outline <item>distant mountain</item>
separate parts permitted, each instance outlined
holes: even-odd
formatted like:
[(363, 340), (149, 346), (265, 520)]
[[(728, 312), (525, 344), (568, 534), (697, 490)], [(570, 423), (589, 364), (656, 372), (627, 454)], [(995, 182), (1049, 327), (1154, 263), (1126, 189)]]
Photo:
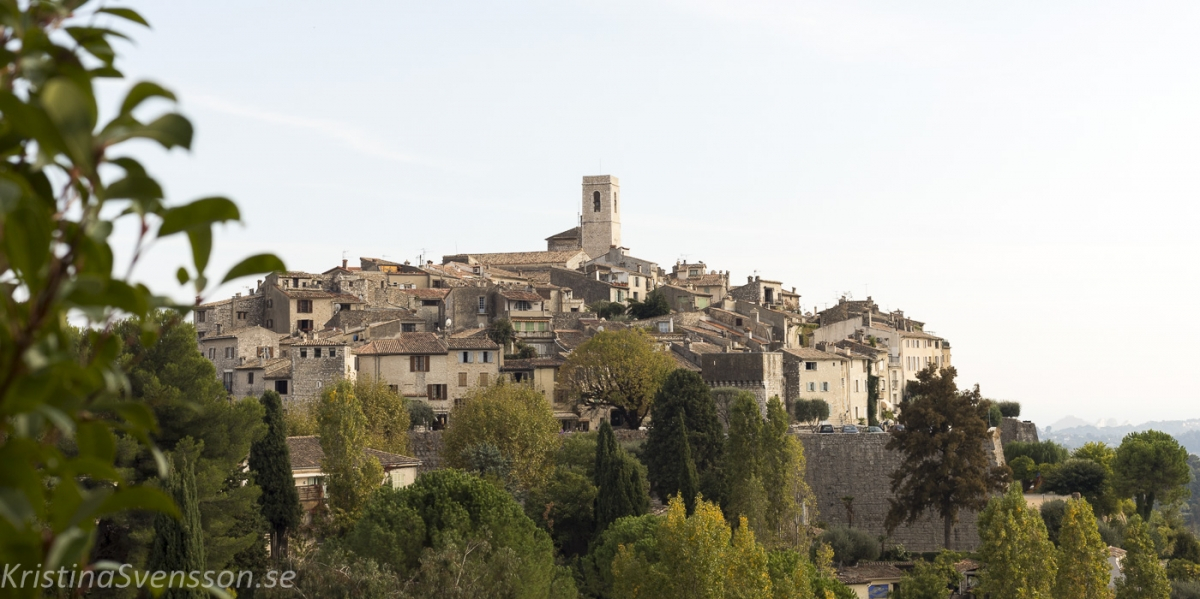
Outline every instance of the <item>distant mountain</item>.
[(1098, 423), (1093, 424), (1071, 415), (1043, 429), (1038, 430), (1039, 438), (1043, 440), (1052, 440), (1072, 449), (1093, 441), (1100, 441), (1112, 446), (1118, 446), (1125, 435), (1131, 432), (1139, 432), (1147, 430), (1158, 430), (1172, 435), (1191, 453), (1200, 454), (1200, 419), (1147, 422), (1139, 425), (1124, 424), (1116, 426), (1102, 426)]

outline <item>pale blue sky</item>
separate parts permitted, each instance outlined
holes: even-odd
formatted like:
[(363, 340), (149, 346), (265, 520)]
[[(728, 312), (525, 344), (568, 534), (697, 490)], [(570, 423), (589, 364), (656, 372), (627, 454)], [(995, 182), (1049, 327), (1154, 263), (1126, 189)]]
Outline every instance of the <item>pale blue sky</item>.
[[(1198, 416), (1193, 341), (1200, 338), (1196, 306), (1200, 175), (1200, 3), (1012, 2), (994, 6), (955, 2), (645, 0), (597, 2), (210, 2), (135, 2), (155, 28), (138, 34), (121, 63), (130, 76), (161, 81), (176, 91), (198, 131), (193, 152), (149, 161), (174, 201), (225, 193), (240, 202), (246, 222), (219, 235), (216, 270), (253, 251), (276, 250), (295, 268), (321, 272), (347, 256), (432, 257), (457, 252), (543, 249), (543, 238), (575, 224), (581, 176), (608, 172), (622, 179), (624, 241), (634, 254), (668, 266), (683, 255), (733, 273), (735, 283), (755, 272), (796, 287), (808, 309), (834, 302), (845, 291), (905, 311), (951, 341), (962, 384), (980, 383), (986, 396), (1022, 401), (1026, 415), (1044, 426), (1063, 416), (1148, 420)], [(166, 245), (138, 270), (161, 290), (188, 297), (172, 283), (175, 246)], [(211, 294), (220, 298), (239, 289), (232, 284)]]

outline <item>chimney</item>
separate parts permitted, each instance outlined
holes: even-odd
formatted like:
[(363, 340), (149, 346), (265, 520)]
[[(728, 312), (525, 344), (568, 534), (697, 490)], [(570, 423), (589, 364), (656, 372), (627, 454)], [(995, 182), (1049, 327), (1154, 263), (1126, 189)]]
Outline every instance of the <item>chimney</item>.
[(342, 267), (343, 269), (347, 268), (348, 263), (347, 259), (343, 258), (342, 261)]
[(668, 332), (673, 333), (674, 331), (674, 321), (673, 317), (671, 318), (670, 318), (668, 322), (669, 322)]
[(748, 276), (747, 278), (746, 276), (746, 283), (749, 284), (754, 282), (754, 277), (752, 277)]

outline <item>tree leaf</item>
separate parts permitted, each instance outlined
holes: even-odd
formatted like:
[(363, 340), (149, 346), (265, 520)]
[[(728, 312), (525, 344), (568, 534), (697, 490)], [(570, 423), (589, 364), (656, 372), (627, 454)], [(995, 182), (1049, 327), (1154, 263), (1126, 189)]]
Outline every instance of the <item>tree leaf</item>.
[(155, 83), (146, 81), (141, 81), (134, 85), (127, 94), (123, 102), (120, 110), (120, 114), (129, 114), (143, 102), (148, 99), (154, 97), (160, 97), (175, 101), (176, 97), (172, 92)]
[(282, 260), (274, 254), (258, 254), (246, 258), (231, 269), (222, 280), (222, 284), (236, 278), (260, 273), (279, 272), (285, 271), (286, 268)]
[(202, 227), (207, 228), (214, 222), (236, 221), (240, 219), (240, 213), (235, 203), (225, 197), (213, 197), (199, 199), (185, 205), (169, 209), (163, 218), (163, 222), (158, 233), (159, 238), (183, 231)]
[(144, 26), (149, 27), (148, 22), (136, 11), (132, 9), (119, 7), (105, 7), (97, 10), (97, 13), (103, 13), (112, 15)]
[(199, 275), (197, 281), (202, 281), (204, 278), (202, 274), (206, 268), (211, 255), (212, 241), (212, 235), (211, 228), (206, 227), (204, 228), (192, 228), (187, 231), (187, 235), (192, 248), (193, 260), (196, 271)]
[(168, 149), (178, 146), (189, 150), (193, 134), (193, 127), (188, 119), (176, 113), (168, 113), (158, 118), (141, 129), (135, 137), (145, 137), (157, 141)]
[(91, 148), (91, 135), (96, 123), (97, 113), (95, 102), (90, 94), (90, 90), (84, 91), (73, 81), (64, 77), (57, 77), (47, 82), (39, 95), (39, 100), (51, 122), (56, 126), (65, 145), (66, 152), (77, 165), (91, 170), (94, 166)]
[(127, 510), (143, 510), (160, 512), (176, 518), (180, 517), (179, 511), (173, 500), (161, 490), (146, 486), (135, 486), (120, 489), (105, 499), (96, 513), (96, 517)]

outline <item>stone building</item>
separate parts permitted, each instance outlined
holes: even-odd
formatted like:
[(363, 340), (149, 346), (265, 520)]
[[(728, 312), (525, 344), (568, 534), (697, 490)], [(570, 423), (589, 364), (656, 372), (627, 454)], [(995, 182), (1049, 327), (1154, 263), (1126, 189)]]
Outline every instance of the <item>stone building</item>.
[(288, 398), (293, 402), (307, 402), (317, 399), (325, 387), (332, 385), (343, 379), (353, 380), (357, 377), (353, 357), (347, 343), (328, 339), (305, 339), (292, 344), (289, 350), (289, 355), (292, 365), (292, 388)]
[(767, 401), (772, 397), (784, 398), (785, 393), (784, 384), (783, 354), (776, 352), (731, 352), (729, 353), (708, 353), (700, 355), (701, 376), (710, 387), (732, 387), (746, 390), (754, 393), (761, 411), (765, 415)]
[[(851, 367), (849, 357), (811, 348), (789, 348), (782, 350), (785, 387), (784, 399), (789, 405), (797, 399), (821, 399), (830, 406), (830, 422), (838, 425), (847, 424), (857, 424), (859, 418), (866, 418), (866, 403), (865, 374), (859, 375), (865, 380), (859, 383), (861, 392), (852, 395), (850, 390), (853, 386), (853, 381), (848, 385)], [(859, 364), (860, 368), (865, 370), (865, 364)]]
[(212, 362), (218, 376), (229, 393), (234, 393), (235, 369), (249, 360), (268, 359), (277, 356), (280, 335), (274, 332), (259, 326), (238, 328), (224, 334), (212, 334), (198, 340), (201, 353)]
[(263, 296), (252, 289), (249, 295), (238, 293), (227, 299), (203, 304), (196, 307), (193, 313), (193, 323), (196, 329), (198, 338), (202, 339), (209, 336), (226, 334), (236, 329), (255, 326), (265, 326), (265, 318), (264, 307), (266, 303)]

